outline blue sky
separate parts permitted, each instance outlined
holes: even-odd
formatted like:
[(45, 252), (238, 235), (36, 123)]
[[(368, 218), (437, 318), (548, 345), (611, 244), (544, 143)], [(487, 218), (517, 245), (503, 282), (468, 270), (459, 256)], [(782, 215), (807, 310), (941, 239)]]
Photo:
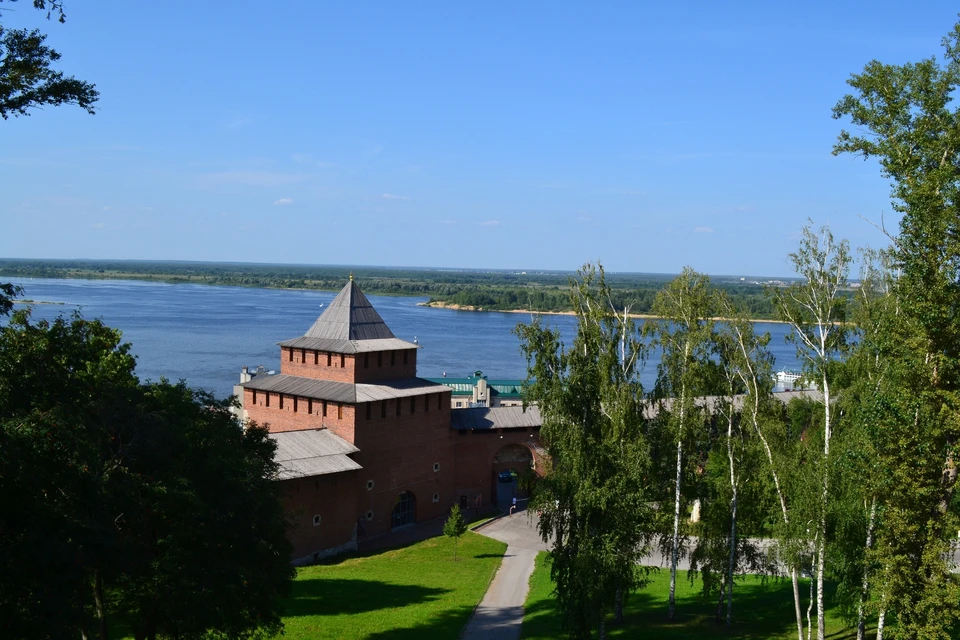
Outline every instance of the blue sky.
[(883, 237), (860, 217), (892, 220), (887, 186), (874, 163), (829, 153), (842, 123), (831, 118), (831, 108), (846, 91), (845, 80), (872, 58), (897, 64), (941, 53), (940, 40), (958, 18), (952, 2), (753, 2), (615, 3), (181, 2), (67, 2), (67, 24), (47, 23), (23, 0), (0, 15), (5, 27), (38, 26), (62, 55), (61, 69), (96, 84), (101, 97), (95, 117), (75, 107), (37, 109), (30, 117), (0, 121), (0, 257), (159, 259), (571, 270), (598, 259), (611, 271), (678, 272), (685, 264), (712, 274), (790, 275), (787, 259), (808, 216), (856, 245), (883, 245)]

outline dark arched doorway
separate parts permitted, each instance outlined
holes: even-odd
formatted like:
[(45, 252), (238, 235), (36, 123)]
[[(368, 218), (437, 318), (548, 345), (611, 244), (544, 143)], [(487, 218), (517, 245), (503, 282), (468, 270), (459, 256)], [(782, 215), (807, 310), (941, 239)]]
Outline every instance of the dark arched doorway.
[(499, 507), (505, 510), (510, 506), (513, 498), (523, 498), (527, 496), (527, 492), (518, 485), (518, 478), (532, 473), (535, 465), (532, 451), (525, 445), (514, 443), (503, 446), (498, 450), (494, 457), (492, 466), (494, 491), (492, 493)]
[(411, 492), (405, 491), (398, 495), (397, 502), (393, 510), (391, 517), (391, 528), (394, 529), (414, 524), (415, 520), (415, 497)]

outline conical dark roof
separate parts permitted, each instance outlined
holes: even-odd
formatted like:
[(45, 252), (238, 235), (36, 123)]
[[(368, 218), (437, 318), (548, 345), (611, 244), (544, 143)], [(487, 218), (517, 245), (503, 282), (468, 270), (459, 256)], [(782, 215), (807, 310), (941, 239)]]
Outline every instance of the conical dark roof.
[(397, 339), (351, 277), (349, 281), (305, 334), (301, 337), (277, 343), (284, 347), (303, 348), (344, 353), (351, 353), (416, 348), (418, 345)]
[(350, 280), (305, 334), (304, 337), (311, 338), (342, 340), (365, 340), (394, 338), (395, 336), (352, 279)]

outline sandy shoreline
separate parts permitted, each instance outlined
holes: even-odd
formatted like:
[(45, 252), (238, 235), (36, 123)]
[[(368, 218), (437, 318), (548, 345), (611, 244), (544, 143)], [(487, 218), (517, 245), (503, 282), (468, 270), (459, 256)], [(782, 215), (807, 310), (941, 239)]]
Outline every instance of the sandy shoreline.
[[(459, 305), (454, 303), (436, 302), (425, 302), (417, 304), (420, 306), (461, 311), (482, 312), (507, 313), (518, 314), (575, 316), (575, 312), (571, 311), (545, 311), (539, 312), (525, 309), (503, 310), (487, 310), (469, 305)], [(633, 319), (662, 319), (661, 317), (651, 314), (630, 313), (628, 316)], [(751, 322), (757, 322), (783, 324), (788, 324), (782, 320), (769, 319), (750, 319)], [(720, 317), (715, 317), (710, 320), (719, 321), (726, 321), (731, 318)]]

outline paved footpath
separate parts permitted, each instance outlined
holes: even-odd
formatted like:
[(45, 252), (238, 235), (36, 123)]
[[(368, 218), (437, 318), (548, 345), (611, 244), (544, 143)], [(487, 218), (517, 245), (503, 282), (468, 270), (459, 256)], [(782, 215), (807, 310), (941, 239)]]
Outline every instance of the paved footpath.
[(476, 530), (480, 534), (505, 542), (508, 546), (502, 562), (483, 599), (476, 609), (460, 637), (464, 640), (515, 640), (519, 638), (527, 592), (537, 553), (548, 548), (541, 540), (537, 532), (535, 517), (523, 509), (511, 516), (503, 516)]
[[(508, 546), (500, 567), (485, 595), (461, 635), (461, 640), (519, 640), (524, 610), (523, 606), (529, 589), (529, 579), (533, 571), (536, 556), (539, 551), (549, 550), (549, 546), (541, 540), (536, 527), (536, 515), (522, 510), (511, 516), (503, 516), (477, 529), (477, 533), (505, 542)], [(666, 567), (667, 561), (655, 547), (639, 563), (644, 565)], [(687, 558), (680, 558), (678, 569), (689, 569), (689, 563)]]

